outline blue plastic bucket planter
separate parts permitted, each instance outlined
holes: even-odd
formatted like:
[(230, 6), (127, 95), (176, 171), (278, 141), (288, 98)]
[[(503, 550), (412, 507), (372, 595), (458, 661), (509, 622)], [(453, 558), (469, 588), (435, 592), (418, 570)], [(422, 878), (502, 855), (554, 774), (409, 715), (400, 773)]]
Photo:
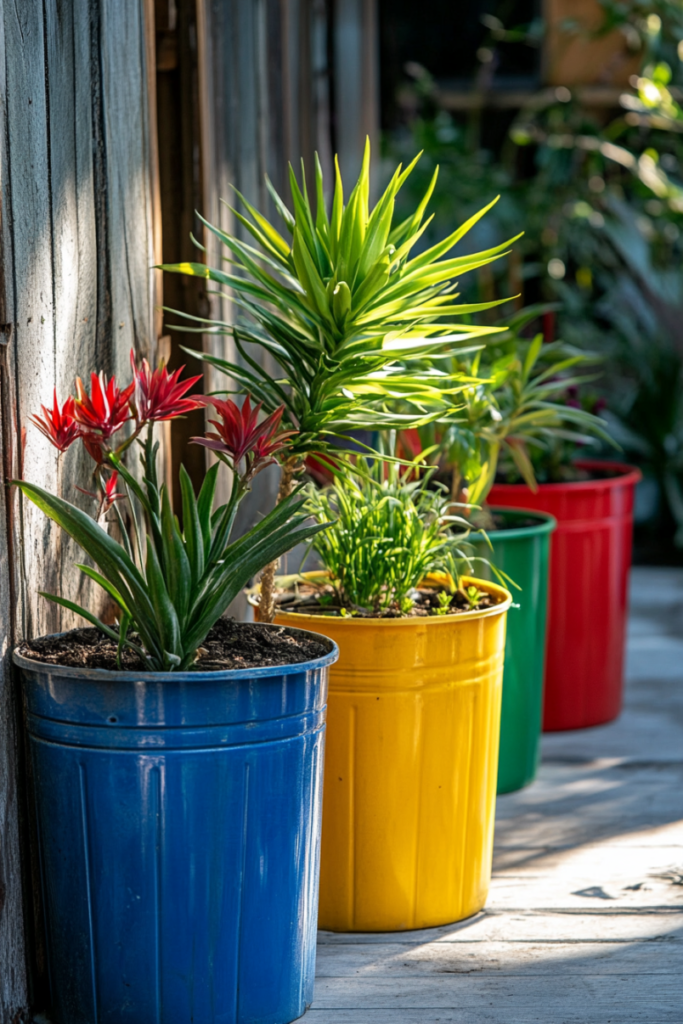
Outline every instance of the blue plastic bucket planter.
[(23, 681), (33, 771), (52, 1016), (58, 1024), (283, 1024), (301, 1016), (312, 999), (315, 961), (323, 759), (328, 669), (338, 656), (336, 645), (320, 636), (330, 653), (314, 661), (274, 668), (206, 673), (120, 673), (53, 666), (13, 655)]

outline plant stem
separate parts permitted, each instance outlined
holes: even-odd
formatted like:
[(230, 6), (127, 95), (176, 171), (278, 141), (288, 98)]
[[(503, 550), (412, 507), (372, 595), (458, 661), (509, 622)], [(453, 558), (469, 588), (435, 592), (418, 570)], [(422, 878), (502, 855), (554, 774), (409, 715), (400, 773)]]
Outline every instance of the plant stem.
[(245, 490), (242, 479), (234, 474), (230, 497), (228, 503), (222, 507), (220, 518), (215, 527), (205, 571), (205, 576), (222, 556), (228, 544), (240, 500)]
[(120, 458), (123, 454), (132, 444), (136, 440), (143, 428), (145, 424), (143, 423), (137, 425), (133, 433), (119, 446), (114, 450), (113, 454)]
[(133, 533), (135, 540), (140, 569), (144, 571), (144, 561), (140, 533), (138, 526), (137, 517), (128, 485), (124, 479), (124, 486), (129, 506), (133, 527)]
[(154, 515), (159, 516), (160, 512), (159, 490), (158, 486), (156, 462), (156, 447), (154, 441), (154, 425), (151, 420), (148, 425), (148, 430), (144, 445), (144, 455), (145, 483), (150, 506)]
[(451, 499), (456, 504), (459, 500), (459, 496), (461, 491), (462, 477), (458, 466), (454, 464), (452, 468), (451, 485), (451, 489), (450, 493)]
[[(262, 573), (260, 582), (261, 586), (261, 594), (259, 608), (260, 621), (267, 623), (272, 623), (275, 617), (274, 582), (278, 560), (274, 560), (266, 566)], [(277, 506), (292, 493), (294, 480), (302, 465), (298, 457), (292, 457), (285, 462), (282, 468), (282, 473), (276, 502)]]
[(113, 507), (121, 534), (122, 543), (129, 557), (134, 561), (134, 556), (132, 550), (127, 530), (120, 510), (116, 502), (115, 501)]

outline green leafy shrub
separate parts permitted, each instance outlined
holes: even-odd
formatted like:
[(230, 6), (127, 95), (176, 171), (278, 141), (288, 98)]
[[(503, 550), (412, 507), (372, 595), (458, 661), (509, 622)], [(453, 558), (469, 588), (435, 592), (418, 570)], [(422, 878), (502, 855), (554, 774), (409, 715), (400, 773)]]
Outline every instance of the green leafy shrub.
[(459, 371), (468, 374), (473, 382), (458, 395), (458, 407), (450, 406), (450, 395), (443, 395), (444, 415), (419, 429), (421, 444), (435, 450), (431, 458), (451, 473), (451, 497), (455, 500), (466, 485), (468, 502), (477, 505), (484, 501), (499, 471), (510, 481), (522, 480), (535, 490), (539, 479), (544, 482), (572, 478), (571, 453), (598, 440), (613, 445), (604, 421), (577, 401), (578, 388), (594, 379), (596, 357), (559, 342), (544, 344), (541, 333), (528, 340), (520, 332), (547, 307), (533, 307), (508, 319), (506, 332), (498, 335), (486, 349), (458, 364)]

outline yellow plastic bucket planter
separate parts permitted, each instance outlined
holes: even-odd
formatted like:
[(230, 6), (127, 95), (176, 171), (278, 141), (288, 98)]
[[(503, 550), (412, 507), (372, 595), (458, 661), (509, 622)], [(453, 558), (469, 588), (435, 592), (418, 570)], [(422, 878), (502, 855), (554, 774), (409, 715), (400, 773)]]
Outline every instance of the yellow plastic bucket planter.
[(484, 907), (490, 882), (494, 825), (506, 615), (511, 599), (508, 591), (487, 581), (465, 579), (501, 599), (493, 608), (442, 617), (391, 619), (361, 619), (279, 612), (276, 623), (300, 626), (328, 636), (338, 644), (341, 657), (330, 673), (323, 808), (319, 927), (337, 931), (392, 931), (436, 926), (466, 918)]

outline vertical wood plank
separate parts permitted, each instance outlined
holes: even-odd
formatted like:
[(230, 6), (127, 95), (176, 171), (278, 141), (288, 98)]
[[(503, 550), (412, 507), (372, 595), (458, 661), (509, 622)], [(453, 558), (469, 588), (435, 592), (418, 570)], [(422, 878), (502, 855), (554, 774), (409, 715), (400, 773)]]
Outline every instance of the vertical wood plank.
[(331, 202), (333, 183), (333, 157), (330, 102), (330, 88), (331, 70), (328, 59), (328, 16), (326, 0), (311, 0), (311, 40), (312, 118), (314, 146), (319, 155), (326, 185), (326, 198)]
[(91, 59), (88, 0), (45, 0), (46, 22), (46, 61), (49, 113), (50, 194), (53, 230), (52, 252), (55, 301), (54, 334), (57, 385), (60, 396), (72, 390), (75, 373), (83, 376), (96, 367), (91, 363), (96, 344), (97, 278), (90, 272), (97, 260), (92, 141), (93, 110), (91, 80)]
[[(203, 229), (195, 211), (205, 209), (203, 190), (206, 156), (201, 142), (203, 90), (198, 87), (198, 62), (205, 49), (196, 0), (178, 0), (175, 19), (160, 18), (157, 35), (158, 66), (157, 75), (157, 113), (159, 130), (161, 203), (163, 222), (163, 262), (202, 259), (189, 235), (203, 241)], [(170, 424), (173, 447), (172, 475), (174, 506), (181, 506), (177, 472), (182, 461), (197, 491), (205, 472), (205, 456), (200, 448), (189, 444), (189, 439), (203, 431), (204, 415), (198, 411)], [(205, 282), (199, 278), (168, 274), (164, 281), (164, 302), (171, 310), (182, 310), (194, 316), (205, 316), (209, 309)], [(174, 369), (189, 363), (191, 372), (202, 372), (202, 368), (181, 351), (180, 345), (201, 348), (201, 339), (170, 331), (178, 318), (169, 313), (166, 320), (171, 364)]]
[[(6, 52), (7, 120), (9, 167), (8, 189), (11, 196), (15, 326), (8, 356), (16, 387), (16, 407), (20, 425), (51, 394), (56, 382), (53, 279), (48, 114), (45, 81), (45, 39), (41, 4), (4, 4)], [(20, 531), (23, 587), (22, 628), (26, 635), (37, 635), (59, 628), (59, 616), (55, 608), (35, 593), (38, 585), (50, 591), (60, 584), (56, 532), (43, 514), (30, 503), (15, 495), (20, 510), (16, 520)], [(37, 430), (27, 431), (23, 468), (25, 477), (51, 489), (59, 484), (54, 450)]]
[[(145, 64), (148, 119), (148, 130), (146, 134), (148, 142), (148, 149), (151, 217), (152, 221), (152, 251), (154, 267), (162, 263), (162, 232), (157, 107), (156, 72), (155, 9), (154, 0), (144, 0)], [(155, 269), (150, 272), (149, 278), (150, 300), (155, 350), (152, 354), (158, 359), (164, 354), (158, 350), (163, 328), (163, 276), (161, 271)], [(166, 462), (170, 461), (170, 454)]]
[[(98, 316), (98, 275), (92, 272), (98, 261), (98, 227), (96, 222), (95, 177), (92, 140), (94, 112), (93, 99), (99, 88), (93, 89), (93, 61), (88, 0), (45, 0), (45, 69), (47, 90), (49, 185), (52, 231), (52, 267), (54, 308), (53, 339), (55, 358), (55, 383), (60, 400), (73, 391), (75, 376), (86, 377), (97, 368)], [(80, 560), (77, 546), (60, 531), (56, 531), (55, 543), (60, 572), (57, 592), (98, 609), (102, 599), (94, 586), (71, 566)], [(75, 485), (92, 490), (92, 463), (79, 444), (57, 460), (58, 480), (63, 496), (87, 509), (93, 501), (80, 493)], [(80, 620), (62, 612), (62, 626), (80, 625)], [(52, 396), (46, 387), (40, 401), (47, 405)], [(29, 424), (26, 429), (32, 445), (36, 430)]]
[[(18, 710), (10, 663), (10, 652), (15, 633), (17, 596), (14, 590), (11, 557), (14, 529), (12, 521), (13, 498), (6, 486), (0, 486), (0, 626), (2, 630), (0, 653), (0, 1021), (11, 1020), (28, 1006), (25, 937), (23, 922), (22, 877), (19, 820), (17, 728)], [(15, 389), (10, 370), (9, 349), (14, 331), (14, 298), (12, 273), (11, 214), (9, 186), (8, 139), (4, 6), (0, 3), (0, 311), (3, 328), (0, 344), (0, 444), (3, 483), (15, 475), (12, 453), (12, 427), (15, 411)]]
[[(221, 59), (215, 45), (215, 38), (223, 35), (225, 19), (230, 16), (230, 2), (218, 6), (210, 0), (197, 0), (198, 58), (198, 87), (200, 114), (200, 142), (202, 157), (202, 182), (203, 214), (209, 222), (229, 232), (234, 232), (234, 217), (226, 204), (230, 199), (230, 183), (234, 181), (232, 164), (222, 158), (225, 151), (226, 108), (231, 102), (227, 87), (230, 61)], [(234, 358), (234, 343), (231, 338), (207, 335), (202, 340), (203, 350), (222, 358)], [(219, 266), (223, 248), (214, 234), (205, 230), (202, 240), (206, 248), (204, 259), (209, 266)], [(226, 297), (211, 294), (208, 298), (210, 316), (214, 318), (230, 321), (231, 305)], [(204, 368), (206, 393), (220, 388), (220, 375), (209, 365)], [(228, 500), (229, 483), (221, 483), (220, 501)]]
[(155, 347), (152, 332), (153, 313), (150, 299), (149, 274), (154, 258), (154, 227), (151, 213), (152, 201), (149, 173), (151, 162), (149, 150), (149, 114), (147, 88), (145, 15), (141, 0), (100, 0), (101, 22), (98, 43), (101, 51), (104, 130), (108, 188), (108, 224), (111, 261), (112, 315), (111, 359), (112, 369), (124, 374), (130, 348), (149, 358)]
[[(61, 399), (72, 389), (74, 376), (96, 368), (127, 372), (130, 342), (147, 355), (155, 338), (153, 312), (155, 283), (148, 270), (155, 259), (154, 173), (155, 157), (151, 139), (145, 0), (0, 0), (0, 435), (3, 482), (21, 475), (84, 505), (89, 500), (73, 492), (75, 483), (87, 484), (92, 465), (75, 447), (61, 461), (44, 437), (28, 423), (28, 417), (50, 401), (55, 386)], [(27, 1020), (26, 947), (22, 908), (22, 874), (30, 876), (29, 854), (22, 847), (19, 824), (22, 787), (18, 704), (9, 669), (9, 651), (21, 635), (37, 635), (74, 624), (73, 618), (38, 596), (38, 587), (94, 603), (94, 595), (80, 594), (80, 574), (70, 566), (76, 551), (35, 507), (4, 486), (0, 490), (0, 906), (0, 1023)], [(36, 935), (27, 958), (35, 959)]]
[(335, 144), (339, 157), (343, 181), (353, 182), (359, 173), (366, 136), (370, 136), (375, 162), (379, 158), (379, 89), (377, 0), (335, 0), (334, 48), (335, 112)]
[[(287, 202), (289, 161), (298, 173), (302, 155), (311, 173), (313, 153), (317, 148), (329, 173), (332, 164), (328, 102), (327, 7), (324, 0), (201, 0), (200, 53), (200, 76), (204, 76), (206, 112), (202, 122), (204, 137), (202, 148), (210, 171), (205, 177), (204, 206), (225, 230), (242, 233), (218, 198), (231, 199), (229, 186), (233, 184), (249, 199), (272, 216), (276, 215), (263, 181), (266, 172)], [(244, 529), (258, 513), (273, 507), (277, 489), (277, 472), (267, 472), (255, 479), (253, 492), (240, 510), (236, 530)], [(217, 355), (235, 359), (232, 339), (205, 336), (204, 347)], [(212, 314), (230, 322), (238, 314), (226, 298), (213, 305)], [(212, 371), (208, 384), (211, 390), (227, 386), (224, 377)], [(207, 260), (215, 266), (222, 254), (210, 239)], [(276, 374), (276, 363), (265, 353), (253, 353)]]
[[(0, 85), (2, 90), (3, 142), (2, 180), (4, 316), (12, 316), (12, 332), (0, 355), (0, 391), (4, 482), (18, 474), (23, 460), (35, 472), (45, 462), (46, 444), (36, 443), (21, 460), (21, 434), (17, 426), (24, 396), (30, 403), (38, 394), (42, 383), (54, 384), (54, 356), (52, 334), (51, 234), (42, 10), (34, 4), (28, 9), (4, 2), (0, 7), (2, 42)], [(49, 563), (54, 547), (52, 531), (35, 509), (21, 508), (17, 495), (3, 486), (0, 552), (0, 622), (3, 642), (0, 669), (0, 1020), (13, 1020), (26, 1010), (28, 1001), (20, 831), (20, 788), (17, 726), (18, 712), (9, 656), (17, 632), (26, 627), (39, 628), (51, 618), (39, 606), (17, 567), (20, 541), (26, 541), (21, 558), (25, 570), (51, 575)], [(44, 467), (43, 479), (55, 481), (53, 467)], [(17, 351), (25, 355), (20, 366)]]
[[(9, 659), (14, 632), (12, 609), (16, 607), (16, 596), (12, 589), (10, 538), (14, 532), (11, 519), (12, 499), (6, 487), (0, 485), (0, 624), (2, 628), (2, 648), (0, 652), (0, 1021), (10, 1020), (27, 1005), (28, 997), (25, 967), (25, 937), (23, 925), (22, 876), (20, 857), (16, 725), (18, 715)], [(11, 446), (11, 427), (14, 411), (14, 388), (9, 369), (8, 348), (12, 341), (14, 314), (11, 231), (11, 208), (9, 200), (9, 184), (4, 9), (0, 2), (0, 318), (3, 328), (0, 344), (0, 438), (3, 480), (14, 475)]]

